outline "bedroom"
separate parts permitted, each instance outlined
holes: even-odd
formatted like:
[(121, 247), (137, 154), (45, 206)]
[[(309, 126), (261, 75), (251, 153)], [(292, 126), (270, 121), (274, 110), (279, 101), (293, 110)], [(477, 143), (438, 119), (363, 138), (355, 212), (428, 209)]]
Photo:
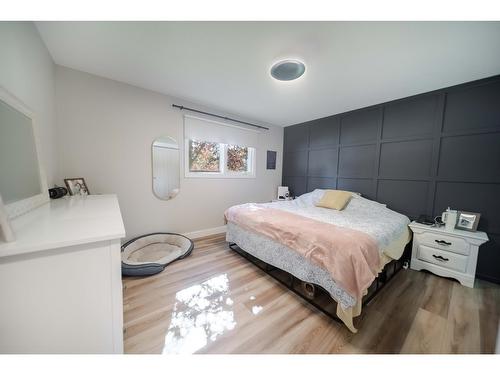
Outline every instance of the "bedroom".
[(488, 354), (499, 353), (500, 285), (500, 22), (469, 21), (257, 21), (228, 16), (229, 21), (158, 21), (77, 21), (70, 15), (56, 21), (48, 15), (27, 21), (0, 21), (0, 193), (3, 201), (0, 205), (0, 354)]

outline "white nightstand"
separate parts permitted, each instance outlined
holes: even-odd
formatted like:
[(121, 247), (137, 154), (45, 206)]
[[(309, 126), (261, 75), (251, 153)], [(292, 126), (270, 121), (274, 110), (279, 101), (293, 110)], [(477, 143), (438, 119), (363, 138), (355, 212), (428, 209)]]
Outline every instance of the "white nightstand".
[(414, 233), (413, 240), (411, 263), (411, 269), (418, 270), (424, 269), (441, 276), (454, 278), (459, 281), (462, 285), (473, 288), (474, 284), (476, 268), (479, 246), (488, 241), (488, 236), (483, 232), (470, 232), (456, 229), (452, 231), (448, 231), (443, 228), (437, 228), (418, 223), (414, 221), (409, 226)]

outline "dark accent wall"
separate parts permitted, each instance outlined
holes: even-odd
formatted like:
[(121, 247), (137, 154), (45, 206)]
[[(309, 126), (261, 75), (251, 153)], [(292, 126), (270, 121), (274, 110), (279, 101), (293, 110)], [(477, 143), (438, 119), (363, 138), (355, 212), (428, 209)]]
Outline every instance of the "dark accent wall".
[(414, 220), (419, 214), (438, 215), (449, 206), (461, 210), (482, 213), (478, 229), (487, 232), (490, 240), (480, 248), (477, 276), (484, 279), (500, 282), (500, 75), (489, 78), (323, 118), (285, 128), (284, 141), (283, 185), (288, 186), (294, 196), (320, 188), (342, 189), (359, 192), (365, 197), (387, 204), (389, 208), (405, 214)]

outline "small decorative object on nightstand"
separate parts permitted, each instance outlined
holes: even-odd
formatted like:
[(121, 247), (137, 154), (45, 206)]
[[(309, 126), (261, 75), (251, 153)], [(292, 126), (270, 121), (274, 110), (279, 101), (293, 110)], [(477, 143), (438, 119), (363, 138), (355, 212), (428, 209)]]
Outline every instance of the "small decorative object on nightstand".
[(289, 190), (287, 186), (279, 186), (278, 189), (278, 195), (277, 200), (287, 200), (290, 196)]
[(427, 270), (437, 275), (457, 279), (462, 285), (473, 288), (474, 284), (476, 268), (479, 246), (488, 241), (488, 236), (483, 232), (470, 232), (457, 229), (451, 230), (425, 225), (414, 221), (409, 225), (414, 234), (413, 241), (411, 263), (411, 269), (416, 270)]

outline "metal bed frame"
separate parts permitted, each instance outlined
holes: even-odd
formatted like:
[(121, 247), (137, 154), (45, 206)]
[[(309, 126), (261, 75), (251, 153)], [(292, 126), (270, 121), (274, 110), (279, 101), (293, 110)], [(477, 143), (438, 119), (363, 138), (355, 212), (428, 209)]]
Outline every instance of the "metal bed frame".
[[(305, 282), (285, 271), (279, 268), (273, 266), (251, 255), (241, 248), (235, 243), (229, 243), (229, 248), (251, 262), (283, 285), (291, 291), (328, 316), (336, 321), (340, 321), (336, 314), (336, 309), (337, 303), (324, 288), (318, 285)], [(363, 298), (362, 305), (365, 306), (377, 295), (402, 268), (405, 261), (408, 261), (411, 242), (406, 246), (402, 257), (398, 260), (393, 260), (385, 265), (383, 269), (368, 289), (367, 293)]]

